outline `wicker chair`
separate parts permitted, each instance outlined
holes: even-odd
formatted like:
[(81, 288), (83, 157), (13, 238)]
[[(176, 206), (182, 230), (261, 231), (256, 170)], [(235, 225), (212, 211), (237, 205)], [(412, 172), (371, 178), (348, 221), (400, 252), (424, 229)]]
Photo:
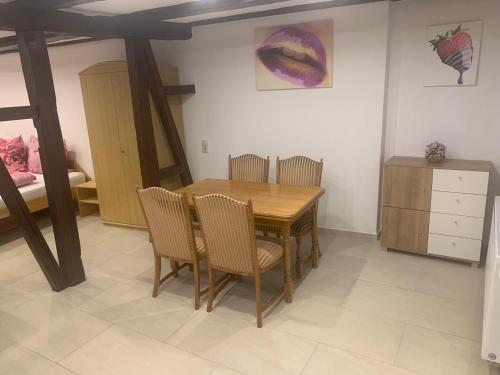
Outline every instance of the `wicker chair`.
[[(200, 291), (200, 270), (199, 266), (200, 260), (206, 257), (206, 251), (200, 231), (194, 231), (192, 225), (189, 209), (186, 197), (158, 187), (152, 187), (144, 190), (136, 189), (139, 199), (148, 227), (153, 247), (155, 263), (155, 273), (153, 297), (158, 295), (159, 286), (171, 276), (177, 277), (179, 270), (187, 266), (194, 271), (195, 291), (195, 310), (200, 308), (200, 296), (209, 290)], [(172, 271), (161, 279), (161, 258), (169, 258)], [(179, 267), (179, 262), (183, 263)]]
[(228, 163), (228, 172), (229, 180), (243, 181), (248, 182), (268, 182), (270, 160), (269, 157), (265, 159), (253, 154), (246, 154), (233, 158), (229, 154)]
[[(282, 160), (277, 157), (276, 168), (276, 184), (308, 186), (320, 186), (321, 182), (323, 165), (323, 158), (318, 162), (304, 156), (295, 156), (290, 158)], [(302, 251), (302, 240), (303, 236), (312, 230), (312, 214), (308, 212), (299, 218), (291, 227), (291, 235), (295, 237), (297, 245), (296, 265), (295, 270), (298, 278), (302, 277), (303, 270)], [(318, 243), (313, 243), (311, 249), (311, 256), (316, 245), (320, 256), (321, 254)]]
[(257, 327), (262, 327), (262, 313), (283, 295), (281, 289), (281, 294), (272, 296), (263, 304), (261, 300), (261, 274), (274, 267), (279, 263), (284, 261), (284, 251), (281, 241), (270, 241), (256, 238), (255, 228), (251, 200), (247, 203), (237, 201), (222, 195), (213, 194), (194, 198), (196, 209), (199, 217), (208, 258), (209, 278), (209, 289), (207, 311), (212, 311), (214, 298), (222, 288), (216, 288), (215, 275), (216, 270), (238, 276), (253, 277), (255, 281), (256, 299)]

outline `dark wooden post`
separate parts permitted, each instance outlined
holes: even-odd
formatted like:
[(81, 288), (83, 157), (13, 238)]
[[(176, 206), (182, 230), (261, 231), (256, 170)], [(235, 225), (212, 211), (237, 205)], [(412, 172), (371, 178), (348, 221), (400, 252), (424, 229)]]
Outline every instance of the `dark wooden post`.
[(149, 89), (147, 79), (148, 74), (145, 62), (143, 49), (145, 41), (139, 38), (129, 38), (125, 40), (129, 79), (130, 83), (132, 102), (137, 141), (138, 151), (143, 183), (143, 187), (160, 186), (159, 164), (154, 134), (151, 110)]
[(56, 99), (48, 53), (43, 31), (18, 31), (17, 36), (21, 61), (30, 103), (32, 107), (37, 107), (38, 112), (33, 121), (37, 130), (40, 147), (40, 153), (55, 239), (60, 268), (68, 286), (79, 284), (85, 280), (85, 275), (81, 257), (81, 251), (78, 230), (71, 191), (67, 171), (67, 165), (62, 135), (56, 105)]
[(0, 159), (0, 194), (13, 219), (22, 231), (25, 238), (35, 258), (53, 290), (60, 291), (66, 287), (66, 283), (55, 259), (26, 204), (18, 189), (10, 176), (4, 163)]

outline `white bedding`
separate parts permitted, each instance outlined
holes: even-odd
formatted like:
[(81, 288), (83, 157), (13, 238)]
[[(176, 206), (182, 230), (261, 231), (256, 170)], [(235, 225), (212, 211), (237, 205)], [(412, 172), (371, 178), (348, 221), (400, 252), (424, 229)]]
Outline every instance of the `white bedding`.
[[(44, 196), (46, 192), (43, 174), (34, 174), (37, 179), (30, 184), (19, 188), (19, 190), (25, 201), (27, 201)], [(85, 177), (84, 173), (78, 172), (70, 172), (68, 173), (70, 184), (72, 187), (78, 184), (85, 182)], [(0, 196), (0, 208), (4, 208), (6, 206)]]

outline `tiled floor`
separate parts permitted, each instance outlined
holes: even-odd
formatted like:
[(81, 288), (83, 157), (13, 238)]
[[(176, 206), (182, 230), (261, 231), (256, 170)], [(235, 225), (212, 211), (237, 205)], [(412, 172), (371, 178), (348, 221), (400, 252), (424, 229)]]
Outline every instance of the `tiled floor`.
[[(167, 282), (156, 300), (151, 297), (153, 266), (152, 251), (145, 232), (104, 226), (94, 216), (79, 220), (82, 249), (88, 281), (59, 293), (52, 293), (23, 240), (15, 240), (0, 246), (0, 374), (128, 374), (265, 375), (269, 374), (340, 375), (474, 375), (497, 374), (480, 356), (482, 309), (483, 270), (460, 264), (386, 251), (373, 239), (345, 234), (321, 234), (322, 256), (319, 270), (307, 268), (305, 278), (297, 283), (293, 304), (281, 302), (264, 317), (264, 328), (256, 329), (253, 285), (249, 280), (231, 285), (218, 302), (213, 312), (194, 311), (192, 276), (186, 268), (180, 278)], [(264, 285), (268, 293), (277, 290), (282, 275), (279, 268), (265, 276)], [(53, 237), (49, 228), (43, 231), (52, 246)]]

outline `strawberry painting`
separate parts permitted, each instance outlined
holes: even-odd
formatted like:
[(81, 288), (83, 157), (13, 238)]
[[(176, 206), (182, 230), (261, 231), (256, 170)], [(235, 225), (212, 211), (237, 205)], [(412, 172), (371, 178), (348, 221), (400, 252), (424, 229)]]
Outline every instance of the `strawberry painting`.
[(450, 66), (459, 72), (460, 74), (458, 81), (459, 86), (463, 84), (463, 73), (465, 72), (471, 67), (473, 59), (473, 52), (472, 37), (467, 33), (467, 29), (463, 29), (461, 23), (456, 29), (447, 31), (444, 35), (438, 34), (435, 39), (431, 40), (430, 42), (444, 64)]
[[(429, 58), (428, 66), (428, 72), (435, 78), (429, 86), (448, 85), (454, 85), (475, 84), (477, 72), (477, 57), (479, 50), (481, 31), (482, 33), (482, 21), (468, 22), (457, 24), (430, 26), (428, 34), (428, 41), (430, 44), (429, 53), (434, 56)], [(429, 71), (430, 66), (433, 71)]]

